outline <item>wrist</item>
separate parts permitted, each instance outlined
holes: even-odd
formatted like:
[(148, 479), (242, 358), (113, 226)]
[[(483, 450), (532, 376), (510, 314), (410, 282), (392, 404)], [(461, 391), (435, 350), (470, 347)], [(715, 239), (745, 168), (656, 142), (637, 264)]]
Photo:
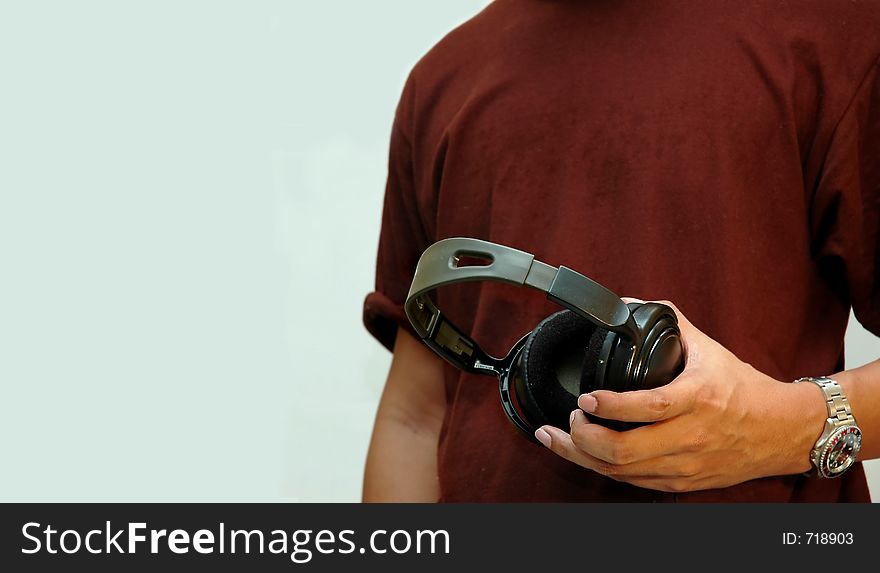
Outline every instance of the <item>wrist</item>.
[(815, 444), (822, 434), (828, 414), (825, 397), (821, 389), (814, 384), (808, 383), (788, 383), (790, 411), (793, 415), (793, 434), (789, 443), (789, 461), (788, 474), (796, 474), (809, 472), (814, 469), (810, 456)]
[(826, 376), (801, 378), (795, 382), (804, 382), (808, 385), (815, 385), (822, 393), (827, 415), (822, 432), (811, 453), (811, 464), (815, 466), (817, 475), (824, 478), (833, 478), (842, 475), (854, 464), (861, 449), (862, 434), (855, 418), (845, 390), (838, 380)]
[(828, 376), (839, 383), (849, 400), (851, 405), (853, 401), (852, 399), (855, 392), (856, 381), (857, 375), (856, 371), (842, 371)]

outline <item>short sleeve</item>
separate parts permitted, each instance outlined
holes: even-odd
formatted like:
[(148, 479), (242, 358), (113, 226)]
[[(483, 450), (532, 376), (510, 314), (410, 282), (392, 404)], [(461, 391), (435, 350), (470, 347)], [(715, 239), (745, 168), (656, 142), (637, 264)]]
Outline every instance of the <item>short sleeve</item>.
[(376, 266), (375, 290), (366, 296), (363, 309), (363, 321), (367, 330), (389, 350), (393, 350), (397, 327), (401, 326), (415, 334), (405, 314), (404, 304), (419, 256), (429, 244), (420, 213), (414, 165), (412, 140), (414, 84), (411, 74), (405, 86), (395, 114), (390, 140), (388, 169)]
[(841, 118), (834, 132), (811, 208), (812, 232), (814, 239), (814, 253), (826, 275), (832, 274), (839, 280), (858, 320), (866, 329), (880, 336), (880, 61), (875, 61)]

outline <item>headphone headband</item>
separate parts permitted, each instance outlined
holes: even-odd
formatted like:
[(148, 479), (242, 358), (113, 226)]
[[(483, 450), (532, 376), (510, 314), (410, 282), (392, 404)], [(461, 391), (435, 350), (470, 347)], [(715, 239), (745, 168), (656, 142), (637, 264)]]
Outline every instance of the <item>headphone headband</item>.
[[(459, 368), (471, 372), (498, 374), (510, 365), (485, 353), (474, 340), (465, 334), (445, 317), (428, 296), (429, 292), (446, 285), (474, 281), (490, 281), (530, 287), (546, 293), (548, 299), (569, 309), (601, 327), (619, 334), (635, 343), (638, 329), (627, 305), (608, 289), (583, 275), (563, 266), (557, 268), (535, 259), (534, 255), (512, 248), (481, 240), (469, 238), (448, 238), (433, 244), (420, 257), (405, 305), (406, 313), (415, 330), (428, 345), (447, 360)], [(488, 265), (458, 266), (462, 257), (474, 257), (491, 261)]]

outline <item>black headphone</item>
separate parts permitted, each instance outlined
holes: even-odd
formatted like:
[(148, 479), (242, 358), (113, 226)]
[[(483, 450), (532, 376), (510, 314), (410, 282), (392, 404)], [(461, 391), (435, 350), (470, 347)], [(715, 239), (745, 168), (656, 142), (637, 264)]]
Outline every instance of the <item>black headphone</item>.
[[(545, 424), (567, 429), (570, 413), (577, 408), (578, 395), (599, 389), (607, 389), (619, 392), (655, 388), (670, 382), (683, 370), (684, 360), (677, 318), (670, 306), (656, 303), (625, 303), (609, 290), (588, 278), (564, 266), (557, 268), (536, 260), (532, 254), (482, 240), (467, 238), (448, 238), (431, 245), (420, 257), (405, 305), (407, 315), (413, 327), (426, 344), (442, 357), (463, 371), (497, 376), (503, 409), (516, 427), (534, 441), (534, 430)], [(469, 281), (493, 281), (534, 288), (547, 293), (547, 298), (566, 308), (546, 318), (516, 343), (503, 359), (492, 357), (444, 316), (427, 293), (445, 285)], [(592, 421), (620, 431), (637, 425), (590, 417)], [(489, 264), (462, 265), (470, 257)]]

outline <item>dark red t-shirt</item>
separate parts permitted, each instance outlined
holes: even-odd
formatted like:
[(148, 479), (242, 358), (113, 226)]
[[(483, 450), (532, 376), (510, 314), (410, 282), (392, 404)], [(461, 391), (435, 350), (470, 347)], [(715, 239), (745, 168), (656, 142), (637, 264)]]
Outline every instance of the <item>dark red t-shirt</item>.
[[(391, 349), (397, 325), (409, 326), (402, 308), (419, 255), (433, 242), (452, 235), (481, 238), (532, 252), (539, 260), (576, 269), (623, 296), (673, 300), (693, 323), (754, 367), (780, 380), (833, 373), (843, 367), (843, 341), (851, 306), (864, 327), (880, 335), (880, 4), (876, 2), (731, 2), (498, 0), (442, 40), (415, 67), (405, 85), (393, 128), (375, 290), (365, 300), (364, 321), (370, 332)], [(448, 408), (440, 440), (438, 464), (443, 501), (807, 501), (868, 500), (868, 492), (861, 464), (836, 481), (787, 476), (754, 480), (730, 488), (674, 495), (641, 489), (601, 477), (523, 439), (502, 413), (495, 378), (464, 374), (447, 365)], [(486, 283), (451, 286), (435, 293), (439, 308), (496, 356), (504, 355), (512, 344), (558, 307), (531, 290)]]

